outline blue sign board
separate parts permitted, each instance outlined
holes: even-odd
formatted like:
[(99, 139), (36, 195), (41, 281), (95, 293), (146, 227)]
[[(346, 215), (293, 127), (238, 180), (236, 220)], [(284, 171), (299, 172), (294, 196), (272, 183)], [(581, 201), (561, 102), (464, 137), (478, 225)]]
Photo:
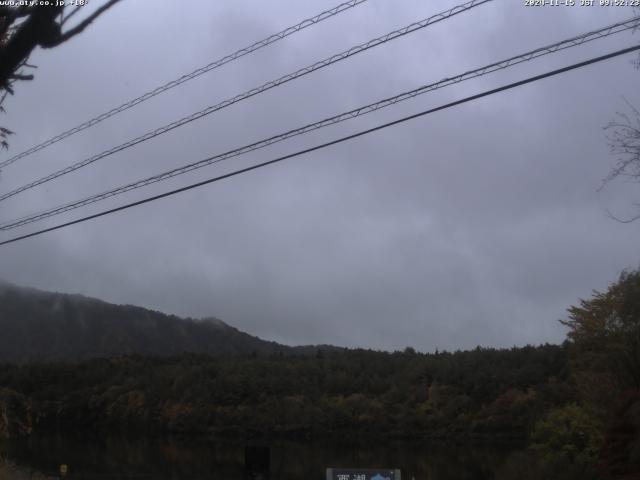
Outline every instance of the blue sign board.
[(401, 474), (399, 469), (358, 469), (352, 468), (348, 469), (344, 468), (327, 468), (326, 475), (326, 480), (401, 480)]

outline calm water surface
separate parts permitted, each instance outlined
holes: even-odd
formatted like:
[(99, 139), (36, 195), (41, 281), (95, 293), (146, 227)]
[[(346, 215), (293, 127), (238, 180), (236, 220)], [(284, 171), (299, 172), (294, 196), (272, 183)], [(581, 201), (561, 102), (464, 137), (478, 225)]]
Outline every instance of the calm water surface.
[[(246, 443), (237, 442), (215, 443), (202, 440), (188, 441), (181, 439), (133, 439), (129, 438), (85, 439), (56, 436), (43, 437), (35, 436), (26, 441), (0, 444), (0, 452), (18, 465), (52, 475), (56, 474), (59, 464), (67, 464), (69, 468), (68, 479), (109, 480), (117, 478), (167, 480), (196, 480), (205, 479), (238, 480), (243, 479)], [(256, 443), (270, 448), (271, 480), (324, 479), (326, 467), (346, 467), (401, 468), (403, 480), (493, 480), (508, 457), (519, 450), (520, 446), (454, 443), (422, 445), (411, 443), (393, 443), (380, 439), (370, 444), (343, 444), (327, 442), (294, 442)]]

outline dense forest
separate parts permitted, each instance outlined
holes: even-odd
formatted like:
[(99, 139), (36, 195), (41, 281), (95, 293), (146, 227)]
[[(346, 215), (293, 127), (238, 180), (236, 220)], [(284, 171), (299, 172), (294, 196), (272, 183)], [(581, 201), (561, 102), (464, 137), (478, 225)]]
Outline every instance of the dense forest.
[(388, 353), (359, 350), (331, 353), (320, 350), (313, 356), (283, 356), (214, 357), (188, 354), (170, 358), (153, 358), (134, 356), (65, 364), (34, 364), (0, 367), (0, 382), (6, 402), (14, 394), (14, 405), (29, 405), (23, 410), (30, 417), (21, 423), (31, 428), (77, 430), (90, 425), (93, 430), (117, 429), (248, 436), (261, 435), (314, 436), (338, 433), (342, 436), (379, 435), (420, 438), (485, 435), (522, 438), (542, 412), (571, 400), (572, 391), (567, 385), (566, 348), (548, 345), (507, 350), (478, 349), (474, 351), (425, 355), (411, 351)]
[(501, 349), (478, 348), (468, 351), (419, 353), (410, 348), (400, 352), (323, 348), (219, 354), (183, 353), (176, 355), (133, 355), (52, 362), (5, 363), (0, 365), (0, 434), (14, 438), (34, 432), (78, 432), (84, 435), (119, 432), (148, 435), (175, 434), (201, 435), (210, 438), (319, 438), (330, 436), (356, 440), (373, 436), (428, 441), (447, 439), (483, 439), (525, 442), (530, 447), (506, 469), (511, 479), (555, 478), (560, 471), (563, 478), (633, 478), (640, 470), (640, 270), (626, 272), (605, 292), (594, 292), (592, 297), (571, 308), (564, 322), (569, 336), (563, 344)]

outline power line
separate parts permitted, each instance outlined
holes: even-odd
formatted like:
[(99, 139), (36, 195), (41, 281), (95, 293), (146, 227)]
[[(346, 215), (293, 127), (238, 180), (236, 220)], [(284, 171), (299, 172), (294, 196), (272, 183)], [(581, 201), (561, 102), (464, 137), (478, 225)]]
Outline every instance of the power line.
[(430, 114), (485, 97), (576, 69), (629, 53), (640, 50), (640, 45), (636, 45), (585, 61), (574, 64), (515, 82), (430, 109), (386, 123), (346, 136), (264, 162), (228, 173), (167, 192), (71, 221), (24, 235), (0, 242), (0, 246), (2, 246), (56, 230), (87, 221), (177, 194), (276, 163), (350, 140)]
[(151, 139), (249, 98), (308, 74), (368, 50), (464, 12), (494, 0), (472, 0), (464, 4), (459, 5), (448, 10), (371, 40), (291, 73), (240, 94), (166, 125), (158, 128), (134, 139), (88, 158), (3, 194), (0, 197), (0, 202), (18, 194), (89, 165), (101, 159)]
[(305, 29), (361, 4), (369, 0), (351, 0), (318, 14), (299, 23), (234, 52), (197, 69), (176, 79), (166, 83), (131, 100), (40, 143), (0, 163), (0, 168), (5, 167), (31, 154), (41, 150), (79, 132), (95, 125), (117, 114), (129, 109), (181, 84), (238, 59)]
[(640, 17), (634, 17), (627, 20), (615, 23), (609, 26), (526, 52), (495, 63), (448, 78), (354, 109), (235, 149), (140, 180), (76, 201), (25, 216), (0, 224), (0, 229), (5, 231), (73, 210), (135, 189), (144, 187), (213, 164), (248, 153), (302, 134), (332, 125), (376, 111), (429, 92), (504, 69), (542, 56), (635, 28), (640, 24)]
[(59, 214), (139, 188), (200, 168), (265, 147), (304, 133), (331, 125), (375, 111), (428, 92), (490, 73), (561, 50), (580, 45), (584, 43), (635, 28), (640, 22), (640, 17), (635, 17), (628, 20), (616, 23), (606, 27), (574, 37), (509, 58), (496, 63), (430, 84), (347, 112), (342, 113), (302, 127), (193, 163), (92, 196), (67, 204), (43, 211), (18, 218), (0, 225), (0, 230), (9, 230), (45, 218)]

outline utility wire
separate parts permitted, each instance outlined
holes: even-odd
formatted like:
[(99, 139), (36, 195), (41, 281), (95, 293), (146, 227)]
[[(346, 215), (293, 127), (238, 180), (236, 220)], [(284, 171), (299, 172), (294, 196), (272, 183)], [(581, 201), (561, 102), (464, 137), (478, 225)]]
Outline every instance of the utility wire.
[(350, 140), (430, 114), (514, 88), (606, 60), (629, 53), (640, 50), (640, 44), (584, 61), (515, 82), (430, 109), (386, 123), (346, 136), (305, 149), (264, 162), (228, 173), (170, 191), (134, 202), (61, 224), (0, 242), (0, 246), (2, 246), (97, 218), (177, 194), (276, 163)]
[(493, 0), (471, 0), (471, 1), (407, 26), (371, 40), (291, 73), (240, 94), (166, 125), (149, 132), (125, 143), (88, 158), (3, 194), (0, 197), (0, 202), (25, 191), (89, 165), (101, 159), (151, 139), (237, 103), (298, 78), (403, 36), (409, 34)]
[(543, 47), (473, 70), (429, 84), (401, 94), (324, 119), (214, 156), (103, 192), (83, 199), (31, 214), (0, 224), (0, 229), (5, 231), (73, 210), (135, 189), (140, 188), (213, 164), (248, 153), (302, 134), (352, 119), (441, 88), (507, 68), (552, 53), (635, 28), (640, 24), (640, 16), (625, 20), (600, 29), (577, 36)]
[(335, 7), (322, 12), (315, 16), (304, 20), (296, 25), (292, 26), (230, 54), (143, 94), (125, 103), (80, 124), (26, 150), (0, 163), (0, 168), (5, 167), (31, 154), (41, 150), (79, 132), (95, 125), (117, 114), (127, 110), (181, 84), (238, 59), (305, 29), (361, 4), (369, 0), (350, 0)]

